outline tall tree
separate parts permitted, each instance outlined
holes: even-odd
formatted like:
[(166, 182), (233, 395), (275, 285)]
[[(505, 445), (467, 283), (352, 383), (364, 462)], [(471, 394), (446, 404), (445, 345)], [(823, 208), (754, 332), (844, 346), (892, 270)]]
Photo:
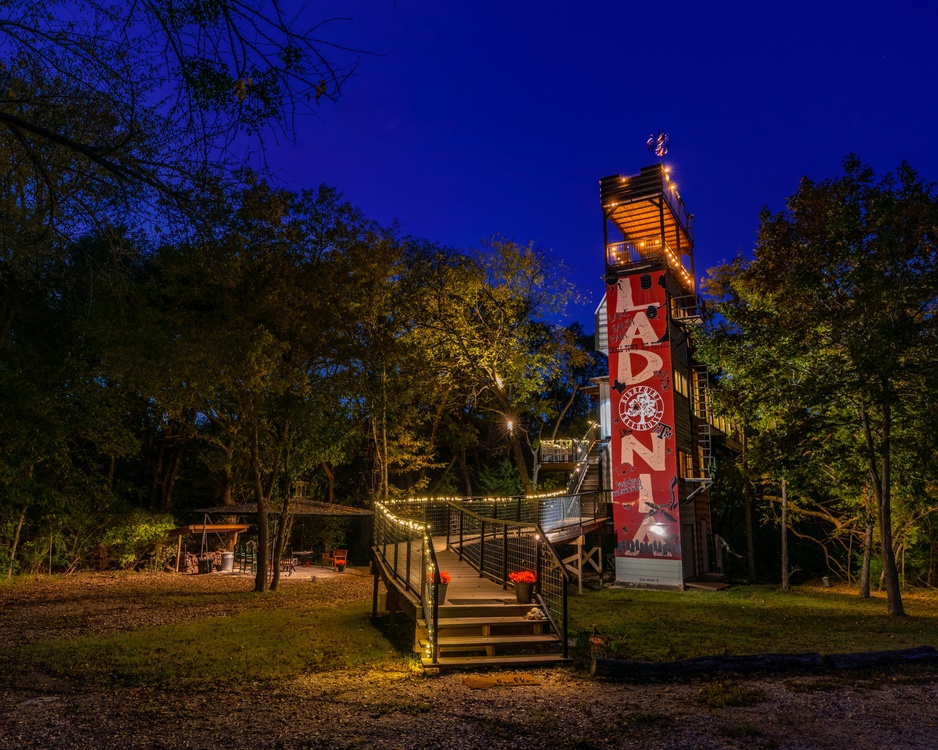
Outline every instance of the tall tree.
[(933, 185), (924, 183), (906, 163), (880, 180), (854, 156), (845, 160), (843, 176), (818, 182), (805, 178), (782, 212), (764, 210), (753, 258), (737, 260), (713, 270), (709, 291), (719, 300), (709, 332), (711, 362), (726, 372), (725, 385), (743, 394), (749, 407), (775, 417), (777, 425), (793, 427), (797, 420), (851, 420), (865, 474), (856, 486), (869, 485), (876, 500), (881, 554), (890, 614), (904, 614), (893, 540), (893, 501), (896, 479), (897, 433), (935, 400), (936, 382), (938, 279), (938, 206)]
[(533, 494), (534, 488), (522, 443), (530, 424), (543, 425), (541, 397), (547, 386), (553, 367), (561, 358), (568, 341), (549, 319), (561, 313), (572, 294), (572, 287), (563, 279), (561, 267), (544, 252), (533, 247), (497, 239), (490, 242), (479, 251), (467, 255), (438, 253), (432, 266), (434, 275), (427, 285), (425, 326), (431, 330), (448, 362), (447, 367), (470, 387), (468, 395), (475, 406), (498, 417), (526, 494)]

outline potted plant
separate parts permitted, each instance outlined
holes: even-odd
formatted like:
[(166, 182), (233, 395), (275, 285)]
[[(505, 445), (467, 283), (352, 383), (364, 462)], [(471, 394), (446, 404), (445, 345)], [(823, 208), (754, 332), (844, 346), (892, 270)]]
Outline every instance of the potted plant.
[(436, 575), (430, 574), (427, 575), (427, 579), (428, 583), (437, 583), (438, 604), (445, 604), (448, 585), (451, 581), (451, 577), (449, 573), (441, 570)]
[(536, 580), (536, 574), (532, 571), (523, 570), (509, 573), (509, 579), (515, 586), (516, 601), (520, 604), (530, 604), (532, 600), (533, 591)]

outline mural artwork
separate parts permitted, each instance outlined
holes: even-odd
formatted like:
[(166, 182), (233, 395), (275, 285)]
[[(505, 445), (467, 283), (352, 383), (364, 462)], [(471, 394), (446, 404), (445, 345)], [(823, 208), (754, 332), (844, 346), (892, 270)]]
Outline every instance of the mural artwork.
[(621, 277), (607, 288), (607, 303), (612, 422), (613, 505), (617, 539), (616, 556), (676, 560), (681, 558), (677, 461), (674, 432), (674, 406), (671, 391), (671, 365), (665, 274), (660, 271)]

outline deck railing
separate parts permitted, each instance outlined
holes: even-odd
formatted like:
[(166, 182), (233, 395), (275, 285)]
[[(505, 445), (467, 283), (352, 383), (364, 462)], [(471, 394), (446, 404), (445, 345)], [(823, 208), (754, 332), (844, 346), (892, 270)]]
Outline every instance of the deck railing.
[(421, 600), (428, 631), (427, 656), (436, 664), (439, 654), (438, 644), (439, 568), (432, 538), (446, 537), (446, 546), (482, 575), (508, 589), (511, 574), (527, 570), (536, 575), (535, 597), (563, 644), (564, 656), (567, 656), (567, 587), (569, 575), (549, 536), (600, 519), (605, 509), (605, 493), (598, 493), (562, 494), (527, 497), (413, 498), (375, 503), (374, 530), (374, 552), (386, 571), (403, 589), (411, 592)]
[(604, 517), (605, 511), (606, 493), (596, 492), (569, 494), (553, 494), (530, 497), (522, 496), (453, 498), (449, 502), (453, 505), (491, 519), (519, 522), (538, 526), (548, 534), (555, 534)]
[(437, 518), (441, 510), (445, 514), (445, 506), (431, 499), (416, 499), (403, 503), (375, 503), (374, 528), (374, 554), (379, 558), (388, 574), (406, 590), (413, 592), (421, 601), (428, 632), (427, 656), (436, 664), (439, 654), (437, 633), (438, 629), (439, 590), (440, 580), (438, 563), (432, 535), (444, 533), (444, 525), (427, 520)]
[[(521, 504), (488, 504), (488, 509), (498, 513), (501, 509), (502, 517), (488, 516), (470, 509), (467, 503), (454, 500), (447, 503), (451, 510), (447, 545), (482, 576), (487, 577), (507, 589), (511, 574), (527, 570), (535, 574), (535, 597), (562, 643), (564, 658), (568, 656), (567, 633), (567, 586), (569, 575), (559, 556), (542, 528), (537, 522), (507, 519), (504, 515), (507, 508), (513, 507), (519, 516), (525, 515), (524, 506), (534, 506), (529, 498)], [(478, 510), (486, 511), (480, 504), (476, 504)]]

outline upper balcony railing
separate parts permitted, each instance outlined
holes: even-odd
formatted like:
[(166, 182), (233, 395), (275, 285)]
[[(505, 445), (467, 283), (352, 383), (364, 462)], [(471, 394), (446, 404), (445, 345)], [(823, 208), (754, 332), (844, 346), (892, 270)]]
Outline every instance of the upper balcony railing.
[(606, 245), (606, 265), (608, 269), (617, 270), (623, 270), (633, 266), (655, 262), (670, 269), (683, 285), (690, 290), (694, 290), (694, 280), (690, 272), (684, 265), (680, 256), (673, 250), (669, 244), (658, 237), (653, 237), (640, 240), (613, 242)]
[(566, 438), (561, 439), (546, 439), (540, 441), (538, 458), (540, 464), (575, 464), (579, 463), (587, 458), (591, 441)]

